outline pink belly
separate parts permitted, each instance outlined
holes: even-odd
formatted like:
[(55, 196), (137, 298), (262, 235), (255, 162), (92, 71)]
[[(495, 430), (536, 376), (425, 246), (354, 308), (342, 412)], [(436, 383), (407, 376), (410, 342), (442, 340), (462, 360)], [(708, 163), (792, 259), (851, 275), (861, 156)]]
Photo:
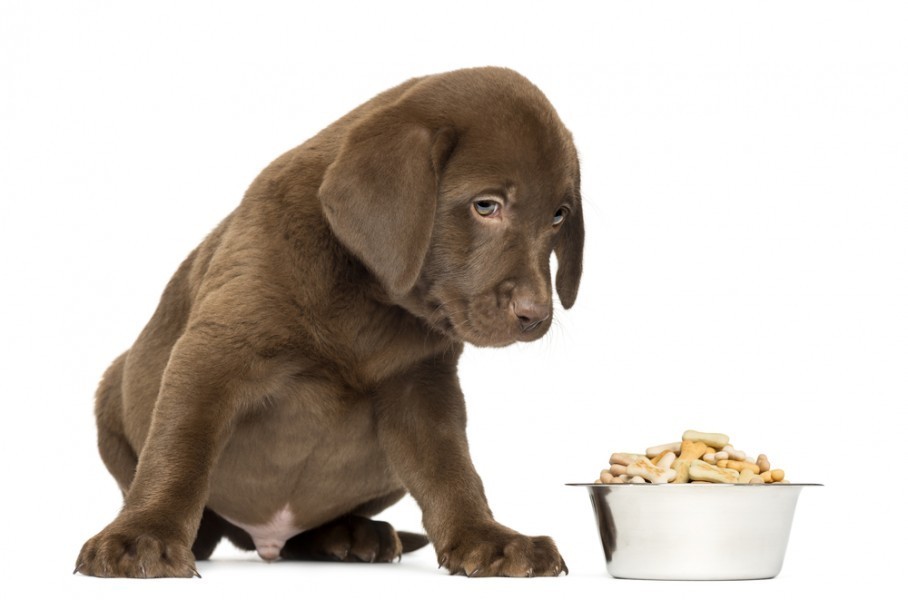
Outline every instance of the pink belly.
[(295, 518), (288, 503), (280, 510), (265, 524), (253, 525), (247, 524), (224, 517), (229, 522), (247, 532), (251, 537), (261, 558), (268, 561), (276, 560), (280, 556), (280, 552), (287, 540), (303, 531), (295, 525)]

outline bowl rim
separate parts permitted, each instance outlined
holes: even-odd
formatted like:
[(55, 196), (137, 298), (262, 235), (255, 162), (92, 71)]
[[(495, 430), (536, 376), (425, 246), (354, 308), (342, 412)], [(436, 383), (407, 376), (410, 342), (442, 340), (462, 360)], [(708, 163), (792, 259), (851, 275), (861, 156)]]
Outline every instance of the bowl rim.
[(606, 488), (609, 487), (665, 487), (673, 489), (693, 489), (702, 488), (706, 489), (715, 488), (744, 487), (748, 488), (761, 489), (777, 487), (825, 487), (825, 484), (817, 483), (782, 483), (780, 482), (769, 484), (731, 483), (709, 483), (708, 485), (700, 484), (693, 485), (685, 484), (663, 483), (634, 483), (628, 482), (619, 484), (609, 483), (565, 483), (564, 486), (579, 487)]

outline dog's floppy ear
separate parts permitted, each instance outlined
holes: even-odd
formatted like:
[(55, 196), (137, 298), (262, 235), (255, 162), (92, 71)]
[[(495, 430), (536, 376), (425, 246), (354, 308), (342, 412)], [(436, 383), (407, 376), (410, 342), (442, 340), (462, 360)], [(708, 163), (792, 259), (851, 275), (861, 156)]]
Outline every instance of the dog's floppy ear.
[(392, 295), (402, 296), (414, 286), (429, 247), (435, 215), (439, 172), (453, 145), (453, 134), (447, 131), (435, 132), (423, 125), (409, 120), (398, 107), (392, 106), (368, 116), (351, 130), (342, 144), (338, 156), (328, 168), (318, 193), (324, 213), (335, 236), (373, 273)]
[(584, 241), (584, 227), (579, 185), (574, 189), (574, 201), (572, 209), (568, 217), (564, 222), (555, 249), (558, 265), (556, 277), (556, 288), (562, 305), (567, 309), (571, 308), (576, 300), (582, 271), (582, 261)]

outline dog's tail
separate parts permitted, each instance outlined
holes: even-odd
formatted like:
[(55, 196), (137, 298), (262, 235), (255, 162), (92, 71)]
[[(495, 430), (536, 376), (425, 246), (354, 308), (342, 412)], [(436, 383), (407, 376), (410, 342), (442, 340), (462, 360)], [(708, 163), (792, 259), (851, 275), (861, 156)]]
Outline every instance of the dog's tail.
[(397, 534), (402, 546), (403, 552), (406, 553), (417, 550), (425, 546), (430, 542), (426, 535), (422, 534), (402, 531), (398, 531)]

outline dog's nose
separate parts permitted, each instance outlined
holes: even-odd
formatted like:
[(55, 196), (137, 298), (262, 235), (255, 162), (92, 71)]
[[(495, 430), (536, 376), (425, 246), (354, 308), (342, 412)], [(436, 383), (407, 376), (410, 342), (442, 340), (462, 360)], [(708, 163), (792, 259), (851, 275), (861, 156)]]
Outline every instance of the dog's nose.
[(549, 316), (549, 311), (546, 305), (526, 299), (518, 298), (512, 302), (512, 308), (518, 319), (518, 323), (521, 331), (528, 332), (534, 329), (546, 320)]

